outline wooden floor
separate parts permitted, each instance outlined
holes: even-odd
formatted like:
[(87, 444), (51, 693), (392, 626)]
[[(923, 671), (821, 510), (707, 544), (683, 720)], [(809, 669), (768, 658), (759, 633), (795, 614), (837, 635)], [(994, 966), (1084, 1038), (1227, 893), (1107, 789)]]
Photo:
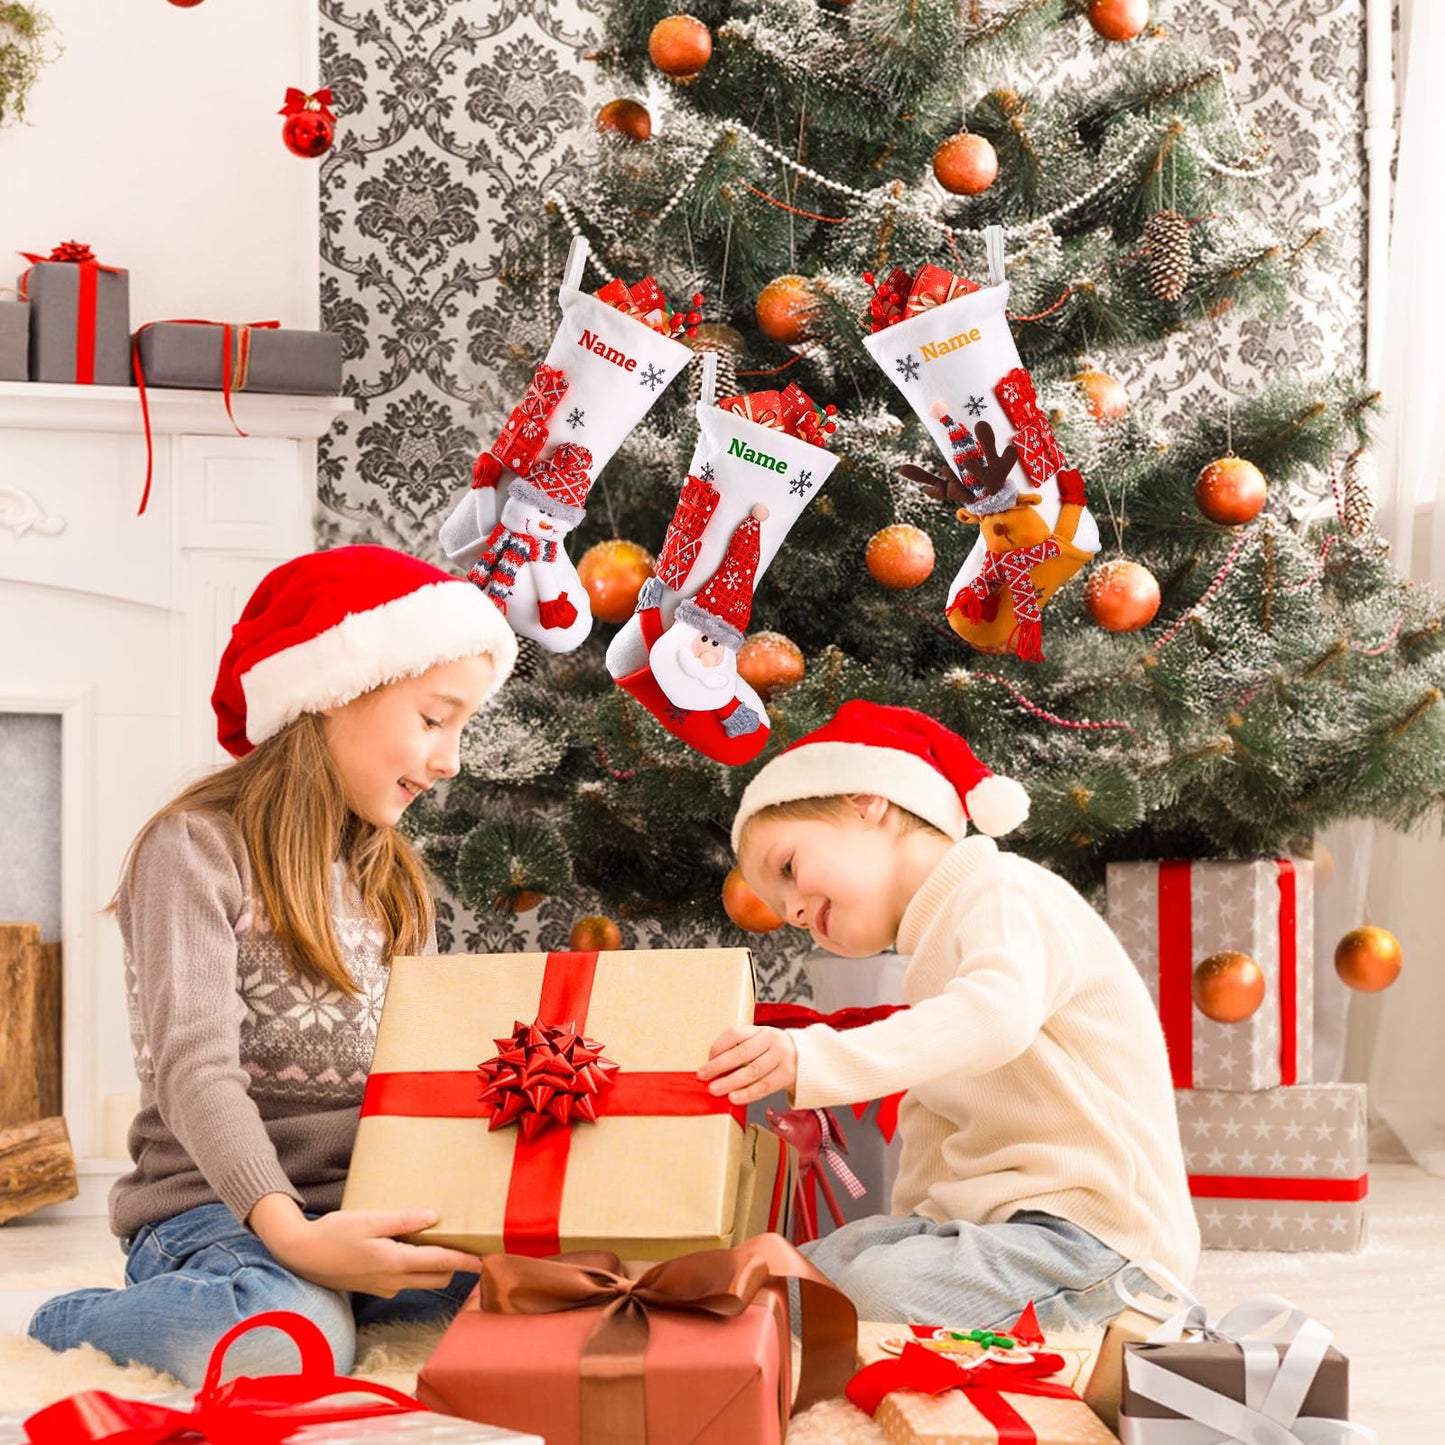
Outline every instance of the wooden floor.
[[(1368, 1243), (1357, 1255), (1206, 1252), (1195, 1287), (1215, 1315), (1253, 1294), (1270, 1291), (1288, 1297), (1335, 1330), (1335, 1345), (1351, 1359), (1352, 1418), (1377, 1430), (1383, 1445), (1441, 1445), (1445, 1440), (1445, 1414), (1435, 1390), (1445, 1388), (1445, 1181), (1406, 1164), (1372, 1164)], [(0, 1228), (0, 1289), (120, 1283), (121, 1256), (102, 1219), (16, 1220)], [(20, 1381), (6, 1378), (18, 1368), (13, 1350), (0, 1349), (0, 1410), (14, 1406)]]

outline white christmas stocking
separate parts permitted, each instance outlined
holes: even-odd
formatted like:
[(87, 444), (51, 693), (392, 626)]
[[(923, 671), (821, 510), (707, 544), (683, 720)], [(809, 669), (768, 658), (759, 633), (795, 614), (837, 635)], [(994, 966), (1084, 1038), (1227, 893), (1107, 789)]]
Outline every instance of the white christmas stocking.
[(897, 271), (879, 290), (874, 310), (876, 329), (863, 343), (930, 431), (957, 479), (948, 483), (946, 498), (960, 503), (959, 520), (980, 523), (981, 536), (951, 584), (946, 612), (952, 629), (977, 649), (990, 653), (1013, 652), (1032, 661), (1042, 656), (1040, 608), (1099, 549), (1098, 527), (1086, 507), (1082, 477), (1068, 467), (1020, 357), (1006, 318), (1009, 285), (1004, 278), (1003, 231), (997, 226), (986, 229), (991, 284), (978, 289), (926, 267), (916, 279)]
[[(665, 728), (711, 759), (734, 765), (752, 760), (766, 744), (769, 727), (764, 703), (737, 673), (736, 659), (749, 619), (753, 593), (799, 514), (828, 478), (838, 459), (819, 444), (830, 426), (797, 386), (762, 403), (757, 396), (713, 404), (715, 356), (704, 354), (702, 397), (696, 409), (700, 436), (652, 577), (644, 584), (635, 614), (614, 637), (606, 656), (612, 678), (650, 711)], [(786, 423), (804, 435), (777, 429)], [(750, 412), (776, 424), (751, 419)]]
[(561, 445), (569, 442), (588, 450), (593, 480), (691, 356), (691, 349), (658, 326), (684, 327), (688, 317), (669, 318), (661, 294), (649, 279), (630, 288), (613, 281), (596, 296), (579, 290), (588, 250), (584, 237), (572, 242), (559, 297), (562, 319), (547, 356), (492, 446), (477, 458), (472, 488), (461, 497), (439, 532), (442, 548), (455, 564), (469, 568), (477, 561), (498, 519), (508, 481), (526, 476)]

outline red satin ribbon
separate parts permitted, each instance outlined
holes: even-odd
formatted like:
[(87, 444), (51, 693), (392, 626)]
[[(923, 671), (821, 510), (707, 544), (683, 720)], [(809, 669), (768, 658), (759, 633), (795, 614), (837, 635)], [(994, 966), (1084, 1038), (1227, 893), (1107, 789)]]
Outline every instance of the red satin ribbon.
[[(23, 252), (19, 253), (33, 265), (45, 263), (75, 265), (78, 269), (78, 302), (75, 383), (80, 384), (94, 384), (95, 351), (96, 347), (98, 272), (103, 271), (119, 275), (124, 268), (103, 265), (94, 259), (79, 260), (58, 254), (58, 249), (49, 257)], [(21, 279), (19, 290), (21, 300), (27, 299), (28, 268)]]
[[(424, 1408), (415, 1400), (390, 1387), (336, 1375), (330, 1347), (319, 1328), (303, 1316), (284, 1310), (258, 1314), (230, 1329), (215, 1346), (193, 1407), (185, 1411), (143, 1400), (121, 1399), (99, 1390), (85, 1391), (43, 1408), (24, 1422), (30, 1445), (160, 1445), (164, 1442), (203, 1439), (213, 1445), (280, 1445), (306, 1426), (416, 1412)], [(242, 1376), (221, 1385), (222, 1360), (231, 1343), (243, 1333), (268, 1326), (283, 1330), (297, 1346), (301, 1361), (300, 1374), (251, 1378)], [(329, 1395), (358, 1393), (378, 1395), (383, 1403), (315, 1408), (312, 1403)]]
[(1278, 922), (1280, 955), (1280, 973), (1281, 1085), (1288, 1086), (1297, 1083), (1298, 980), (1298, 967), (1296, 945), (1296, 876), (1294, 864), (1289, 859), (1277, 859), (1279, 898)]
[[(503, 1225), (505, 1252), (537, 1257), (560, 1253), (560, 1208), (572, 1135), (571, 1128), (552, 1127), (530, 1140), (516, 1138)], [(413, 1073), (373, 1073), (367, 1081), (360, 1116), (386, 1114), (419, 1117), (488, 1117), (494, 1109), (479, 1098), (480, 1083), (476, 1071), (420, 1071)], [(599, 1116), (698, 1116), (728, 1113), (743, 1128), (747, 1111), (714, 1094), (691, 1072), (620, 1072), (596, 1101)], [(543, 975), (537, 1017), (547, 1023), (571, 1023), (580, 1033), (585, 1028), (598, 957), (597, 952), (549, 953)]]
[[(238, 436), (247, 436), (235, 420), (232, 409), (233, 372), (232, 365), (232, 323), (190, 318), (175, 318), (162, 321), (148, 322), (138, 328), (133, 337), (133, 369), (140, 398), (146, 446), (147, 463), (144, 489), (137, 516), (146, 511), (151, 490), (153, 474), (153, 441), (145, 382), (140, 356), (139, 341), (141, 334), (152, 325), (163, 324), (220, 326), (222, 330), (222, 388), (226, 414)], [(249, 363), (250, 331), (255, 328), (275, 329), (281, 325), (278, 320), (250, 322), (240, 326), (236, 388), (245, 389)]]
[(1330, 1179), (1264, 1176), (1191, 1175), (1187, 1176), (1190, 1193), (1193, 1198), (1214, 1198), (1343, 1203), (1363, 1200), (1368, 1193), (1368, 1173), (1353, 1179)]

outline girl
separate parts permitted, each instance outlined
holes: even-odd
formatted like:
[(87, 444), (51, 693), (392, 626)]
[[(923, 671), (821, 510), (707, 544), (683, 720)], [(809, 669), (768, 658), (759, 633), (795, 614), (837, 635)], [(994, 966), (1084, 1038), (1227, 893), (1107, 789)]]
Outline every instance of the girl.
[[(384, 1320), (431, 1320), (454, 1310), (473, 1285), (477, 1260), (451, 1249), (408, 1245), (395, 1238), (435, 1222), (431, 1213), (338, 1210), (391, 956), (434, 951), (434, 915), (422, 864), (395, 826), (414, 796), (457, 772), (461, 728), (510, 673), (517, 645), (500, 611), (472, 585), (385, 547), (353, 546), (297, 557), (263, 578), (231, 633), (212, 697), (222, 745), (239, 760), (188, 787), (144, 826), (131, 848), (116, 895), (141, 1104), (128, 1138), (134, 1168), (113, 1186), (109, 1215), (127, 1256), (125, 1289), (86, 1289), (49, 1300), (31, 1318), (28, 1334), (58, 1351), (89, 1342), (121, 1362), (139, 1361), (198, 1386), (214, 1343), (235, 1323), (263, 1310), (293, 1309), (316, 1321), (328, 1335), (340, 1374), (352, 1369), (357, 1325)], [(256, 1375), (296, 1369), (295, 1349), (276, 1331), (248, 1333), (227, 1355), (226, 1372)]]

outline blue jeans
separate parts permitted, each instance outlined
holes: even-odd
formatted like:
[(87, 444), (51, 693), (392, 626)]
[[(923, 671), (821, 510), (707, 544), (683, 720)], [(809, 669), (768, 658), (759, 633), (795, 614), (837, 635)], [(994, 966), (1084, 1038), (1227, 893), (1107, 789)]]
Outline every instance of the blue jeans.
[[(128, 1242), (125, 1289), (89, 1288), (60, 1296), (42, 1305), (30, 1323), (28, 1335), (58, 1352), (90, 1343), (122, 1364), (134, 1361), (171, 1374), (193, 1389), (201, 1384), (214, 1344), (234, 1325), (265, 1310), (291, 1310), (306, 1316), (321, 1328), (332, 1348), (337, 1374), (348, 1374), (354, 1367), (357, 1329), (366, 1324), (440, 1321), (451, 1317), (476, 1284), (477, 1275), (458, 1273), (444, 1290), (406, 1290), (391, 1298), (333, 1290), (305, 1281), (277, 1262), (262, 1243), (223, 1203), (200, 1206), (140, 1231)], [(299, 1367), (298, 1353), (288, 1337), (269, 1329), (248, 1333), (227, 1349), (224, 1378), (295, 1372)]]
[[(936, 1224), (915, 1214), (904, 1217), (877, 1215), (854, 1221), (801, 1248), (803, 1253), (854, 1302), (860, 1319), (997, 1329), (1010, 1325), (1031, 1300), (1044, 1331), (1071, 1330), (1108, 1322), (1124, 1308), (1113, 1281), (1126, 1268), (1127, 1260), (1078, 1226), (1044, 1212), (1020, 1211), (1003, 1223), (980, 1225), (959, 1221)], [(1143, 1275), (1133, 1270), (1135, 1287), (1152, 1288)]]

